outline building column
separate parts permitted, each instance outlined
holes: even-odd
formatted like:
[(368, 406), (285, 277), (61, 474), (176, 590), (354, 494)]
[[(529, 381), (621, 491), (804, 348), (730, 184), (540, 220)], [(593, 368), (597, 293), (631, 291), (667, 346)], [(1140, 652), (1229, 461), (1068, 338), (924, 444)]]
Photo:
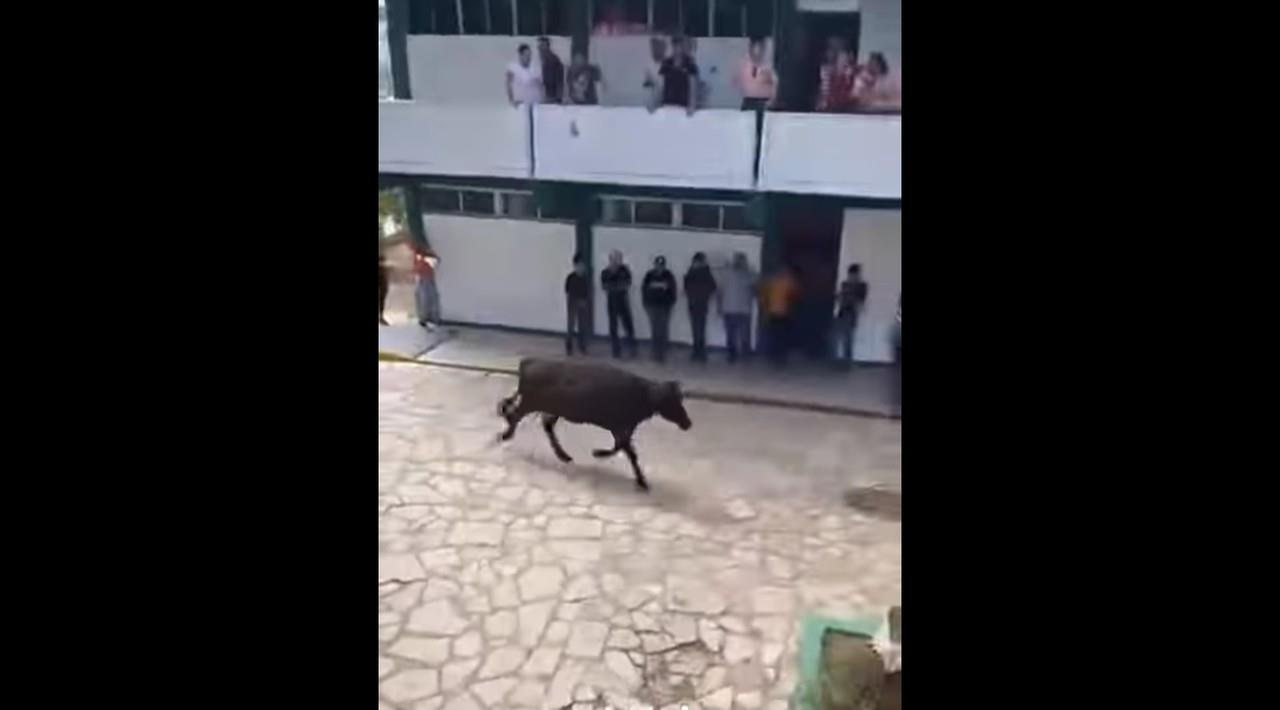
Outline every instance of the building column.
[(386, 0), (387, 31), (390, 56), (393, 91), (394, 99), (411, 100), (409, 76), (409, 67), (407, 53), (407, 40), (409, 25), (409, 0)]

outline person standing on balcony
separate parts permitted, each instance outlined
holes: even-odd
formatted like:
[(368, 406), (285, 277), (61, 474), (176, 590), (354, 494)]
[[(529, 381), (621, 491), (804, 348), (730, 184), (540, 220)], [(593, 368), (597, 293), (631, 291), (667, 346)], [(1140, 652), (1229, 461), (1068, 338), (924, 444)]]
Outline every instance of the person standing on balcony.
[(637, 353), (633, 321), (629, 301), (629, 292), (632, 282), (630, 269), (624, 264), (621, 252), (615, 249), (609, 256), (609, 265), (602, 271), (601, 278), (602, 288), (606, 295), (606, 301), (609, 332), (613, 357), (617, 358), (622, 355), (618, 335), (619, 320), (626, 332), (630, 353), (633, 359)]
[(565, 83), (565, 68), (559, 57), (552, 51), (549, 37), (538, 37), (537, 44), (544, 91), (543, 100), (549, 103), (562, 103)]
[(570, 66), (567, 73), (567, 80), (566, 103), (580, 105), (595, 105), (599, 103), (598, 85), (603, 90), (603, 78), (600, 69), (595, 65), (589, 64), (585, 53), (581, 51), (572, 53)]
[(642, 283), (642, 302), (650, 321), (654, 361), (664, 363), (669, 339), (670, 314), (678, 295), (676, 280), (671, 271), (667, 269), (665, 257), (660, 255), (655, 258), (653, 268), (647, 272)]
[(842, 41), (835, 49), (832, 61), (823, 65), (820, 69), (820, 90), (816, 109), (821, 112), (851, 112), (855, 107), (854, 88), (857, 72), (851, 54)]
[(567, 306), (567, 328), (565, 344), (566, 355), (573, 355), (573, 343), (576, 335), (579, 353), (587, 355), (587, 325), (590, 308), (590, 297), (591, 283), (586, 261), (581, 254), (575, 254), (573, 260), (573, 269), (566, 279), (564, 287)]
[(887, 60), (882, 52), (873, 52), (865, 65), (859, 71), (854, 83), (853, 94), (857, 109), (867, 111), (888, 111), (901, 110), (901, 101), (899, 82), (895, 77), (891, 76)]
[(736, 252), (730, 269), (722, 275), (722, 283), (716, 291), (719, 309), (723, 317), (728, 353), (728, 362), (735, 363), (740, 352), (745, 358), (751, 354), (751, 316), (757, 290), (757, 276), (752, 270), (744, 253)]
[(414, 269), (417, 279), (415, 294), (415, 305), (420, 326), (432, 331), (441, 323), (440, 301), (435, 278), (439, 258), (429, 247), (415, 243), (413, 247), (414, 255)]
[(846, 367), (852, 366), (855, 337), (858, 320), (866, 302), (868, 290), (867, 283), (862, 279), (860, 263), (848, 266), (846, 280), (841, 284), (837, 297), (837, 304), (834, 320), (835, 342), (835, 356)]
[(743, 95), (742, 110), (761, 112), (772, 105), (776, 98), (778, 86), (777, 76), (772, 66), (765, 62), (765, 42), (763, 38), (755, 37), (750, 40), (748, 55), (740, 64), (734, 79), (736, 85)]
[(658, 94), (662, 106), (684, 106), (690, 116), (695, 112), (698, 101), (699, 74), (698, 67), (689, 53), (687, 38), (675, 37), (672, 41), (672, 56), (663, 60), (660, 67), (658, 80), (659, 86)]
[(696, 252), (693, 257), (692, 262), (684, 277), (683, 283), (688, 305), (693, 344), (692, 361), (707, 362), (706, 345), (706, 324), (710, 301), (717, 288), (717, 284), (703, 252)]
[(509, 101), (513, 107), (540, 103), (543, 98), (544, 86), (540, 67), (532, 62), (532, 53), (530, 47), (526, 44), (522, 44), (518, 47), (517, 60), (507, 65), (506, 72), (506, 90)]

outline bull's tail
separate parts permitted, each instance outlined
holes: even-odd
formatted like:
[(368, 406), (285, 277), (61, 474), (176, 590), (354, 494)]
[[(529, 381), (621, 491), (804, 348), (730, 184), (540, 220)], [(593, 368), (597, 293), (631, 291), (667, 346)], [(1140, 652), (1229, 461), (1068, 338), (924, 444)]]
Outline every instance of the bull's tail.
[(513, 408), (519, 404), (521, 396), (519, 392), (500, 400), (498, 406), (498, 415), (504, 418), (508, 418)]

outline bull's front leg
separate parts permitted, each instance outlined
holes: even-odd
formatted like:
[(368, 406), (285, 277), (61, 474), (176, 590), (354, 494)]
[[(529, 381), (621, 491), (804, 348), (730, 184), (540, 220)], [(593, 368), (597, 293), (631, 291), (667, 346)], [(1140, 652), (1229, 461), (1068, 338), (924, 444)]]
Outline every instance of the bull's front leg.
[(517, 394), (501, 401), (498, 408), (499, 414), (507, 421), (507, 428), (498, 434), (498, 441), (507, 441), (511, 439), (519, 422), (529, 413), (524, 407), (523, 399)]
[(544, 413), (542, 416), (543, 427), (546, 432), (554, 453), (562, 462), (570, 463), (574, 460), (563, 449), (560, 444), (554, 430), (554, 425), (560, 420), (558, 416)]
[(629, 437), (620, 443), (620, 447), (626, 454), (633, 468), (633, 472), (637, 487), (644, 491), (649, 491), (649, 486), (641, 469), (638, 463), (638, 458), (635, 449)]

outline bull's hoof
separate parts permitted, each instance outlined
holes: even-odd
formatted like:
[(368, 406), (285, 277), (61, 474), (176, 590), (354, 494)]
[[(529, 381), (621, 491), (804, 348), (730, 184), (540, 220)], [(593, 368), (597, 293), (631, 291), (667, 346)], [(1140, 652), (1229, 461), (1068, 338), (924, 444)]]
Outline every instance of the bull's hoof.
[(607, 458), (612, 456), (616, 454), (616, 450), (594, 449), (592, 452), (593, 456), (599, 458)]
[(646, 493), (650, 492), (650, 488), (646, 481), (642, 480), (637, 480), (636, 485), (637, 489)]
[(508, 441), (514, 436), (514, 432), (505, 431), (497, 433), (496, 439), (499, 443)]
[(562, 451), (556, 451), (555, 454), (560, 461), (564, 463), (572, 463), (573, 461), (572, 457), (566, 453)]

